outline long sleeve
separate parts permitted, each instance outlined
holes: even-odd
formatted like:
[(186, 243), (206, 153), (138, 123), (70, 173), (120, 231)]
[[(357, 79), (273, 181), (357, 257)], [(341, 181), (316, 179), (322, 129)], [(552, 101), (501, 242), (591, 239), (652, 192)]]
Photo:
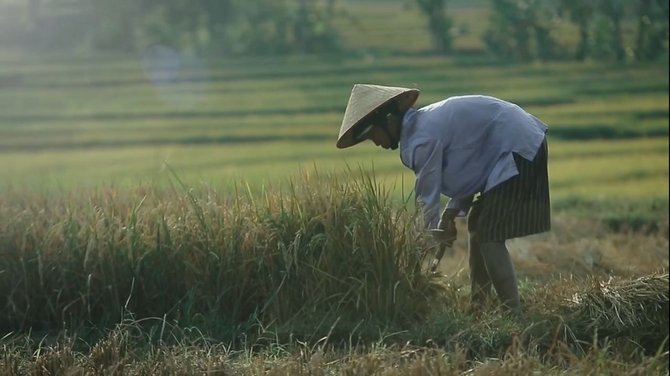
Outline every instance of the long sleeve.
[(424, 224), (430, 228), (435, 228), (438, 223), (440, 215), (440, 198), (442, 182), (442, 148), (439, 142), (435, 140), (426, 140), (415, 147), (413, 158), (413, 169), (416, 173), (415, 190), (416, 199), (421, 206), (424, 219)]
[(425, 225), (435, 227), (439, 221), (440, 195), (452, 198), (446, 206), (451, 209), (457, 208), (461, 216), (469, 212), (471, 205), (469, 197), (487, 191), (518, 174), (513, 153), (531, 161), (545, 137), (546, 125), (516, 105), (493, 97), (474, 95), (453, 97), (425, 106), (418, 110), (409, 110), (403, 119), (400, 143), (400, 154), (403, 164), (416, 174), (415, 192), (417, 201), (423, 206)]

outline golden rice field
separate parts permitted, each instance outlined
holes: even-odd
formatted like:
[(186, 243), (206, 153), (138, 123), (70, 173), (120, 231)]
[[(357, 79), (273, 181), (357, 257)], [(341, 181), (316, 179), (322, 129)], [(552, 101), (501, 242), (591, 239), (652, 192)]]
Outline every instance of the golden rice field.
[[(655, 63), (557, 62), (505, 64), (481, 53), (486, 1), (452, 1), (459, 37), (455, 56), (431, 56), (429, 39), (419, 14), (399, 1), (345, 1), (339, 24), (348, 53), (330, 56), (198, 58), (166, 49), (134, 55), (51, 54), (0, 50), (0, 375), (530, 375), (668, 375), (668, 205), (669, 105), (667, 60)], [(354, 82), (421, 88), (420, 106), (451, 95), (487, 93), (519, 104), (549, 124), (549, 170), (553, 213), (552, 232), (507, 242), (519, 275), (524, 314), (509, 318), (491, 301), (483, 314), (470, 311), (466, 224), (458, 222), (459, 238), (434, 277), (424, 269), (435, 247), (430, 238), (416, 231), (416, 212), (411, 200), (414, 176), (401, 165), (398, 154), (366, 144), (339, 151), (334, 145), (348, 97)], [(575, 42), (574, 28), (563, 22), (555, 32), (567, 43)]]

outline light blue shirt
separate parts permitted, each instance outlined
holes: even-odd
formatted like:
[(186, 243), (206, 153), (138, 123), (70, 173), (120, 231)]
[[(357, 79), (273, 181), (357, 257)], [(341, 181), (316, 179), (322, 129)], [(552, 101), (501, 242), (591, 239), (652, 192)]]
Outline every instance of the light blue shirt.
[(518, 174), (513, 152), (528, 160), (533, 160), (546, 135), (547, 125), (515, 104), (492, 97), (479, 95), (453, 97), (418, 109), (410, 108), (403, 118), (399, 148), (402, 163), (416, 174), (415, 190), (416, 200), (422, 205), (425, 224), (434, 229), (440, 220), (440, 194), (451, 198), (446, 207), (461, 209), (460, 215), (464, 215), (469, 211), (473, 195), (488, 190)]

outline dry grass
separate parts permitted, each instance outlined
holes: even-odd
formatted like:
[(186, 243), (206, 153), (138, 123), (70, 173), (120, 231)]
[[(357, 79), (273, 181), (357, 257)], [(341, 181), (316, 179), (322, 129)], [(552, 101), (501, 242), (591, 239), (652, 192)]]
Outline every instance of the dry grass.
[[(6, 309), (0, 315), (0, 319), (7, 327), (20, 329), (74, 326), (86, 321), (109, 327), (126, 316), (166, 318), (188, 325), (226, 326), (236, 331), (259, 322), (291, 326), (295, 330), (309, 317), (321, 322), (317, 331), (308, 324), (305, 335), (326, 334), (337, 318), (347, 333), (361, 320), (401, 323), (414, 320), (426, 312), (430, 301), (437, 299), (437, 291), (420, 268), (427, 242), (413, 231), (414, 214), (390, 204), (389, 194), (383, 187), (365, 176), (345, 185), (332, 178), (315, 176), (289, 183), (288, 193), (269, 191), (256, 196), (239, 192), (233, 197), (208, 189), (196, 193), (184, 187), (162, 192), (144, 188), (124, 194), (114, 190), (99, 191), (88, 195), (56, 198), (16, 194), (0, 198), (0, 289)], [(414, 307), (410, 312), (400, 307)]]
[(366, 173), (344, 183), (336, 177), (313, 175), (289, 181), (286, 187), (253, 193), (240, 189), (232, 196), (207, 188), (195, 190), (183, 186), (175, 175), (174, 189), (98, 190), (65, 197), (14, 193), (0, 197), (0, 285), (2, 341), (0, 374), (69, 375), (293, 374), (447, 375), (560, 374), (668, 374), (668, 327), (667, 220), (658, 232), (612, 232), (610, 227), (591, 221), (558, 214), (552, 233), (509, 243), (520, 273), (525, 312), (522, 318), (506, 316), (492, 300), (487, 311), (474, 316), (469, 310), (463, 227), (453, 256), (442, 261), (444, 276), (429, 276), (423, 267), (431, 242), (416, 231), (417, 215), (406, 206), (391, 203), (390, 192)]
[(535, 374), (558, 375), (667, 375), (668, 365), (667, 352), (645, 357), (635, 352), (622, 356), (614, 344), (593, 345), (583, 354), (578, 354), (559, 344), (549, 352), (515, 341), (502, 357), (471, 360), (464, 349), (445, 350), (444, 348), (407, 345), (374, 345), (364, 348), (340, 350), (315, 344), (298, 343), (257, 351), (250, 349), (232, 350), (225, 345), (201, 341), (195, 344), (185, 342), (175, 346), (145, 346), (135, 338), (133, 325), (120, 326), (88, 351), (77, 351), (72, 342), (53, 347), (36, 347), (33, 354), (27, 354), (28, 349), (5, 346), (0, 363), (0, 372), (4, 375), (257, 375), (433, 375), (522, 375)]
[[(612, 338), (640, 338), (640, 346), (649, 348), (667, 341), (669, 308), (668, 301), (668, 273), (663, 274), (655, 274), (632, 279), (624, 279), (612, 277), (606, 281), (593, 279), (588, 287), (574, 293), (568, 302), (568, 312), (566, 320), (571, 323), (573, 332), (587, 333), (592, 332), (596, 336)], [(663, 344), (667, 350), (667, 343)]]
[[(639, 230), (622, 229), (615, 231), (604, 222), (586, 218), (559, 211), (554, 213), (551, 232), (510, 240), (506, 243), (514, 260), (517, 271), (522, 279), (549, 281), (565, 276), (582, 277), (595, 276), (606, 278), (611, 275), (626, 277), (631, 277), (655, 273), (669, 268), (669, 255), (668, 218), (658, 218), (654, 226), (658, 229), (650, 232), (643, 228)], [(467, 280), (467, 230), (465, 221), (458, 221), (457, 225), (459, 237), (455, 244), (453, 254), (445, 256), (440, 266), (441, 272), (463, 283)]]

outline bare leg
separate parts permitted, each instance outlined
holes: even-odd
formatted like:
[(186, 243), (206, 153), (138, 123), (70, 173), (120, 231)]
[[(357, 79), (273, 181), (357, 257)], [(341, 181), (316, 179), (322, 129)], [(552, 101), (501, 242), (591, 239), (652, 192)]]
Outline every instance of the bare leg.
[(502, 302), (510, 311), (517, 312), (520, 310), (520, 301), (515, 270), (510, 256), (504, 241), (499, 242), (487, 242), (481, 244), (481, 252), (490, 277), (498, 296)]

